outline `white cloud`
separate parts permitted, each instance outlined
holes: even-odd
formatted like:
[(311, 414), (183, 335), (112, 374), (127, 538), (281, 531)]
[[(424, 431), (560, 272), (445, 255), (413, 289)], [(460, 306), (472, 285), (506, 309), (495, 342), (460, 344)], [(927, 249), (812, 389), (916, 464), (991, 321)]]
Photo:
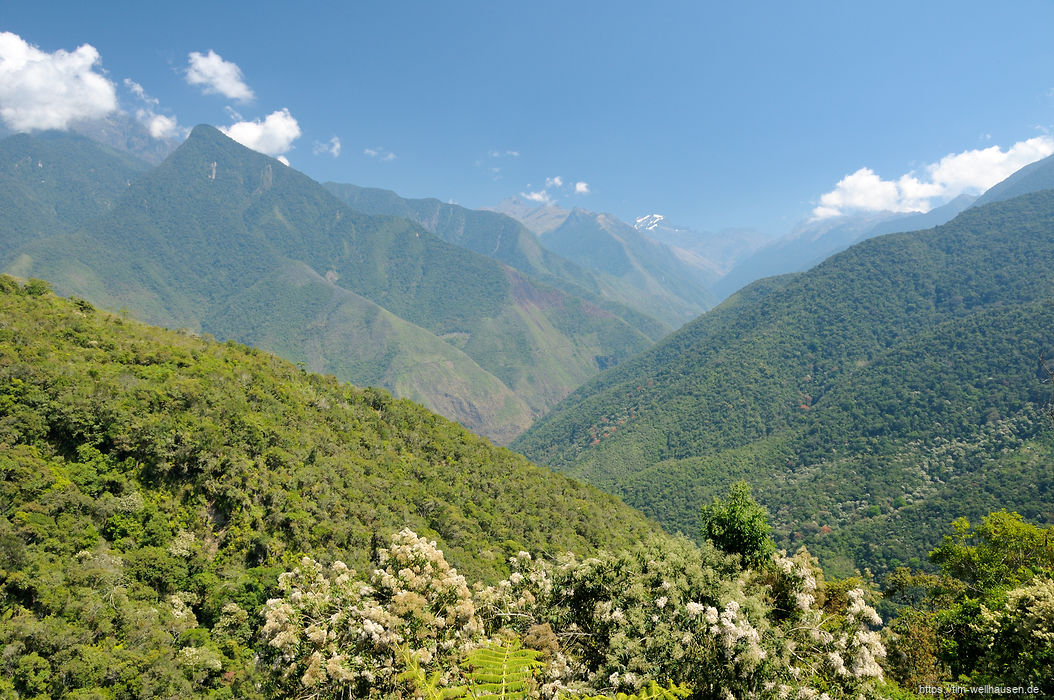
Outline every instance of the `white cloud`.
[(553, 177), (547, 177), (545, 181), (545, 188), (556, 187), (563, 187), (563, 182), (562, 177), (558, 175)]
[(546, 190), (539, 190), (541, 191), (525, 192), (527, 193), (521, 192), (520, 196), (527, 200), (539, 203), (545, 205), (549, 205), (553, 203), (553, 201)]
[(244, 81), (242, 71), (235, 63), (224, 60), (221, 56), (210, 49), (207, 55), (192, 51), (188, 56), (188, 67), (186, 71), (186, 79), (189, 84), (203, 86), (204, 92), (221, 94), (229, 98), (244, 102), (254, 99), (253, 92)]
[(6, 125), (15, 130), (26, 131), (49, 129), (66, 129), (72, 122), (83, 119), (104, 117), (118, 108), (114, 83), (92, 69), (101, 61), (98, 51), (90, 45), (85, 44), (71, 52), (60, 50), (49, 54), (30, 44), (14, 33), (0, 31), (0, 116)]
[(813, 211), (813, 219), (820, 219), (860, 211), (893, 211), (897, 212), (928, 211), (937, 205), (964, 193), (979, 194), (1006, 178), (1024, 166), (1054, 153), (1054, 137), (1044, 135), (1016, 143), (1005, 151), (998, 146), (947, 155), (939, 161), (925, 166), (921, 177), (914, 171), (904, 174), (897, 180), (884, 180), (869, 168), (862, 168), (839, 181), (834, 189), (820, 197), (819, 204)]
[(277, 156), (290, 150), (293, 142), (302, 135), (298, 122), (290, 113), (288, 109), (284, 108), (270, 114), (262, 121), (241, 121), (221, 129), (226, 135), (247, 147), (270, 156)]
[(280, 155), (276, 157), (278, 161), (286, 166), (290, 166), (290, 161), (284, 156)]
[(341, 142), (338, 136), (333, 136), (328, 142), (324, 143), (316, 141), (313, 146), (312, 152), (315, 156), (323, 153), (329, 153), (335, 158), (339, 157), (341, 150)]
[(139, 109), (136, 114), (137, 119), (144, 124), (153, 138), (158, 139), (164, 139), (175, 138), (181, 135), (186, 130), (180, 127), (177, 120), (175, 118), (151, 112), (149, 110)]
[(365, 148), (363, 152), (366, 156), (385, 162), (393, 161), (398, 157), (392, 152), (387, 150), (379, 146), (375, 148)]
[(159, 100), (148, 95), (142, 85), (126, 77), (123, 82), (126, 88), (144, 103), (156, 106), (159, 104)]
[(159, 106), (159, 100), (149, 95), (140, 84), (126, 77), (123, 83), (128, 90), (147, 107), (137, 109), (135, 115), (137, 120), (146, 127), (151, 136), (156, 139), (173, 139), (185, 136), (189, 129), (180, 126), (176, 118), (159, 113), (154, 109)]
[(575, 194), (589, 194), (590, 192), (589, 186), (587, 182), (581, 181), (575, 182)]

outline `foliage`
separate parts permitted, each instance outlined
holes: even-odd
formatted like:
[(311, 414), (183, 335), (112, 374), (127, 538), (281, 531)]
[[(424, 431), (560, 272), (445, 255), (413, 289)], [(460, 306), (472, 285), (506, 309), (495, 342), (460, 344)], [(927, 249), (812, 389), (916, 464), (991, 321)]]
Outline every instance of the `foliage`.
[(957, 679), (972, 685), (1036, 685), (1045, 695), (1054, 692), (1054, 554), (1053, 527), (1040, 527), (1023, 521), (1020, 515), (1005, 510), (989, 514), (975, 527), (963, 518), (953, 522), (953, 532), (930, 556), (940, 568), (940, 576), (899, 569), (887, 579), (886, 597), (901, 607), (889, 635), (891, 675), (905, 686), (934, 685)]
[[(280, 592), (278, 576), (308, 556), (325, 567), (337, 559), (369, 572), (374, 539), (409, 526), (436, 539), (465, 575), (492, 582), (508, 573), (507, 556), (527, 546), (539, 551), (575, 550), (585, 556), (602, 546), (621, 547), (657, 529), (612, 497), (534, 466), (418, 406), (375, 389), (359, 389), (302, 370), (261, 351), (141, 325), (0, 276), (0, 648), (0, 691), (54, 697), (93, 690), (113, 698), (195, 696), (252, 698), (261, 696), (260, 634), (266, 602)], [(408, 628), (399, 633), (430, 649), (425, 621), (444, 608), (447, 592), (428, 589), (425, 608), (398, 608)], [(396, 606), (395, 593), (378, 582), (377, 599)]]
[(771, 528), (767, 522), (768, 514), (765, 508), (759, 505), (752, 497), (750, 486), (741, 480), (730, 487), (727, 500), (715, 498), (712, 504), (702, 508), (701, 533), (704, 538), (726, 553), (739, 555), (748, 563), (755, 566), (764, 562), (771, 556), (773, 546), (770, 536)]
[[(317, 697), (382, 696), (416, 692), (428, 697), (651, 697), (655, 698), (796, 697), (853, 698), (881, 693), (885, 649), (873, 627), (881, 623), (863, 588), (828, 586), (804, 549), (792, 558), (775, 554), (763, 572), (741, 569), (738, 560), (684, 541), (655, 540), (620, 553), (603, 553), (583, 561), (568, 553), (553, 562), (522, 552), (510, 558), (511, 574), (494, 585), (474, 584), (470, 597), (460, 580), (447, 604), (463, 610), (463, 616), (437, 613), (422, 600), (408, 608), (405, 590), (430, 591), (436, 578), (444, 589), (451, 574), (435, 544), (404, 530), (378, 551), (384, 568), (357, 582), (341, 564), (327, 574), (310, 559), (283, 578), (283, 595), (268, 602), (264, 635), (271, 650), (267, 665), (278, 693)], [(409, 622), (419, 612), (430, 608), (437, 623), (422, 637)], [(394, 582), (396, 594), (385, 596), (383, 581)]]
[(1016, 508), (1026, 517), (1049, 523), (1054, 509), (1054, 491), (1034, 486), (1054, 479), (1051, 436), (1043, 410), (1050, 396), (1039, 358), (1052, 355), (1054, 267), (1054, 190), (974, 209), (933, 230), (883, 236), (865, 241), (802, 274), (760, 281), (631, 360), (590, 380), (512, 444), (531, 458), (616, 493), (674, 531), (694, 533), (699, 509), (740, 479), (748, 482), (770, 511), (774, 539), (785, 548), (804, 544), (841, 576), (866, 567), (882, 573), (924, 557), (938, 543), (944, 524), (959, 516), (975, 518), (1002, 507)]

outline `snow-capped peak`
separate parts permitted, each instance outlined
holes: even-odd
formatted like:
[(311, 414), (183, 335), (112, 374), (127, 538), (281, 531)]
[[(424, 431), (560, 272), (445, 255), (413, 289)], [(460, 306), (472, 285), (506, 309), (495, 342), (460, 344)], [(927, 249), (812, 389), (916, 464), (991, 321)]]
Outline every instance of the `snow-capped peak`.
[(635, 221), (634, 227), (638, 230), (644, 231), (647, 230), (652, 230), (664, 220), (663, 216), (659, 214), (649, 214), (649, 215), (638, 217)]

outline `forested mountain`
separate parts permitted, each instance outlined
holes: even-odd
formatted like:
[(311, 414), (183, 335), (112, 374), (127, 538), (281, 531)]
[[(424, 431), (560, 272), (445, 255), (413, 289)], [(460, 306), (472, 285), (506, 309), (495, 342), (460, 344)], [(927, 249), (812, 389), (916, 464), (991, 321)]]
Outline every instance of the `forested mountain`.
[(351, 184), (325, 183), (327, 189), (354, 209), (368, 214), (397, 216), (414, 221), (442, 239), (502, 262), (534, 279), (591, 302), (620, 318), (653, 340), (658, 340), (673, 328), (636, 309), (652, 305), (641, 301), (643, 290), (618, 278), (581, 267), (546, 249), (535, 234), (515, 219), (493, 211), (469, 209), (435, 199), (405, 199), (388, 190), (359, 187)]
[[(0, 597), (4, 676), (21, 683), (39, 674), (22, 655), (45, 660), (41, 682), (66, 691), (89, 683), (124, 688), (120, 697), (146, 697), (175, 680), (163, 676), (195, 665), (176, 655), (181, 646), (199, 647), (231, 603), (253, 615), (246, 628), (259, 628), (261, 607), (277, 590), (278, 574), (305, 556), (369, 568), (372, 548), (406, 526), (438, 542), (451, 562), (468, 575), (492, 582), (508, 572), (508, 558), (525, 549), (554, 556), (567, 549), (586, 556), (601, 546), (619, 548), (645, 537), (660, 537), (657, 528), (615, 498), (531, 464), (408, 401), (394, 399), (382, 390), (352, 388), (257, 350), (151, 327), (94, 309), (86, 301), (57, 299), (40, 280), (21, 287), (8, 276), (0, 277)], [(185, 626), (178, 613), (193, 609), (198, 621)], [(179, 636), (199, 624), (195, 639)], [(250, 653), (237, 664), (252, 667)]]
[(16, 134), (0, 141), (0, 251), (6, 252), (28, 240), (72, 231), (90, 219), (112, 209), (118, 199), (149, 166), (145, 163), (96, 143), (84, 137), (62, 132), (44, 132), (35, 136)]
[(949, 223), (927, 231), (888, 235), (862, 242), (805, 273), (758, 281), (631, 361), (598, 376), (568, 398), (513, 445), (529, 457), (613, 491), (670, 527), (691, 533), (699, 507), (737, 478), (747, 478), (774, 513), (778, 539), (785, 544), (804, 542), (838, 572), (866, 565), (881, 570), (922, 555), (935, 544), (939, 525), (955, 513), (973, 517), (1004, 506), (1048, 523), (1054, 510), (1052, 442), (1040, 410), (1051, 398), (1040, 359), (1054, 357), (1054, 190), (968, 210)]
[(533, 419), (587, 378), (650, 344), (650, 338), (604, 309), (529, 278), (507, 266), (444, 241), (405, 219), (364, 215), (350, 209), (314, 181), (276, 161), (242, 147), (213, 128), (201, 126), (164, 163), (132, 183), (110, 211), (71, 233), (46, 237), (2, 251), (6, 269), (21, 277), (47, 277), (62, 294), (76, 294), (106, 308), (127, 308), (146, 321), (251, 342), (353, 383), (382, 385), (421, 402), (500, 442), (507, 442)]

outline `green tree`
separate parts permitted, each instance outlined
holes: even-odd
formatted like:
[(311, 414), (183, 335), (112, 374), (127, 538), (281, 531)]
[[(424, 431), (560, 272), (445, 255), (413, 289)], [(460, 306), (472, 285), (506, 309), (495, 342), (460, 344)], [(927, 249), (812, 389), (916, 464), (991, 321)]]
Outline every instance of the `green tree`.
[(703, 507), (701, 515), (701, 534), (718, 548), (728, 553), (741, 555), (746, 564), (758, 564), (767, 559), (775, 549), (770, 534), (771, 528), (768, 522), (768, 511), (753, 498), (750, 486), (743, 480), (731, 485), (726, 500), (715, 498), (711, 504)]

